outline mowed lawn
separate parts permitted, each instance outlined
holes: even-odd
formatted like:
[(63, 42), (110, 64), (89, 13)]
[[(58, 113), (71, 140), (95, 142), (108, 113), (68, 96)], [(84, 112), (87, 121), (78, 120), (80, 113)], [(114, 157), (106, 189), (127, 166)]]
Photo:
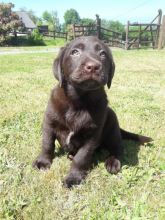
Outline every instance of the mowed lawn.
[[(121, 127), (134, 132), (152, 137), (155, 142), (142, 146), (130, 141), (124, 141), (125, 150), (124, 154), (122, 170), (116, 175), (112, 175), (108, 174), (105, 168), (103, 159), (99, 159), (97, 165), (91, 170), (83, 184), (70, 190), (63, 188), (62, 181), (68, 171), (71, 162), (62, 154), (54, 159), (51, 169), (46, 172), (37, 171), (32, 168), (32, 163), (40, 151), (41, 135), (41, 126), (44, 112), (51, 89), (57, 83), (54, 78), (52, 72), (52, 62), (57, 54), (50, 53), (6, 55), (0, 56), (0, 219), (41, 220), (112, 220), (143, 220), (147, 219), (160, 220), (165, 220), (165, 50), (160, 51), (154, 50), (144, 50), (134, 51), (114, 50), (113, 53), (116, 65), (116, 70), (111, 89), (106, 89), (111, 107), (117, 112)], [(98, 158), (102, 158), (103, 152), (99, 152)]]

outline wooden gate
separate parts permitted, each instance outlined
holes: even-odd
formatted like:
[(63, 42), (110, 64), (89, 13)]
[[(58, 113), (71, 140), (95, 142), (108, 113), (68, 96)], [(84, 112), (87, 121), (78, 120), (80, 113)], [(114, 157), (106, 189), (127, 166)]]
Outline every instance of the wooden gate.
[[(128, 21), (126, 29), (126, 34), (125, 49), (137, 48), (148, 47), (157, 48), (158, 46), (159, 35), (161, 23), (162, 14), (162, 10), (160, 10), (159, 9), (158, 14), (151, 22), (152, 23), (131, 23)], [(154, 22), (157, 20), (157, 23)]]

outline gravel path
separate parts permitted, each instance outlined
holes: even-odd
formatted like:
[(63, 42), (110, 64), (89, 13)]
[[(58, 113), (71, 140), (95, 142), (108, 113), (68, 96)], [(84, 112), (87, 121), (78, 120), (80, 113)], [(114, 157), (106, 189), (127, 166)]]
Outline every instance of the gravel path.
[(41, 53), (56, 53), (58, 52), (60, 48), (56, 47), (57, 48), (51, 48), (43, 50), (42, 49), (40, 50), (29, 50), (17, 49), (5, 50), (1, 50), (0, 48), (0, 55), (8, 55), (12, 54), (10, 55), (15, 54), (26, 54)]

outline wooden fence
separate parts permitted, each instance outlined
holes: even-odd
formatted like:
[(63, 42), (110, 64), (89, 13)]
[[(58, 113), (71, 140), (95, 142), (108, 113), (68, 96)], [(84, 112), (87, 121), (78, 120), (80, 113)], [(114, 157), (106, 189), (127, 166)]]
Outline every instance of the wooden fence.
[(68, 33), (67, 32), (55, 31), (51, 31), (48, 29), (48, 25), (41, 25), (37, 27), (40, 33), (44, 36), (51, 37), (55, 39), (56, 38), (62, 38), (66, 40), (67, 40)]
[(94, 23), (89, 25), (85, 25), (75, 24), (72, 26), (73, 31), (72, 29), (73, 36), (70, 37), (73, 38), (73, 39), (81, 36), (96, 36), (100, 39), (102, 40), (110, 46), (124, 47), (123, 46), (122, 37), (122, 33), (117, 32), (109, 29), (107, 29), (101, 26), (101, 20), (98, 15), (96, 15), (96, 19)]
[(73, 38), (78, 38), (76, 37), (85, 36), (96, 35), (97, 33), (96, 25), (95, 24), (87, 25), (83, 25), (75, 24), (72, 26), (73, 30)]
[(43, 35), (44, 36), (51, 37), (55, 39), (56, 38), (62, 38), (66, 40), (67, 40), (68, 33), (66, 32), (61, 32), (53, 31), (50, 31), (42, 33)]
[(69, 40), (74, 39), (81, 36), (96, 36), (107, 44), (112, 47), (118, 47), (126, 49), (132, 49), (134, 48), (139, 49), (145, 47), (149, 47), (162, 49), (165, 45), (165, 15), (163, 16), (163, 20), (161, 23), (162, 17), (162, 10), (159, 10), (157, 16), (149, 23), (131, 23), (128, 21), (126, 26), (125, 29), (125, 33), (118, 32), (113, 30), (102, 27), (100, 18), (97, 14), (96, 16), (96, 20), (92, 24), (88, 25), (84, 25), (76, 24), (72, 25), (69, 31), (70, 32), (50, 31), (48, 30), (48, 26), (39, 26), (38, 28), (41, 34), (42, 33), (44, 37), (45, 36), (54, 38), (62, 38), (66, 40), (66, 41)]
[[(137, 48), (139, 49), (145, 47), (159, 48), (159, 49), (164, 47), (165, 41), (165, 16), (163, 17), (163, 21), (161, 25), (162, 11), (163, 10), (159, 10), (157, 16), (149, 23), (131, 23), (128, 21), (125, 29), (125, 33), (124, 34), (110, 29), (107, 29), (101, 26), (101, 20), (98, 15), (96, 15), (96, 19), (94, 23), (90, 25), (84, 25), (74, 24), (72, 28), (72, 31), (73, 35), (69, 38), (73, 39), (82, 36), (87, 36), (92, 35), (96, 36), (100, 39), (102, 40), (110, 46), (118, 47), (123, 48), (128, 50), (129, 49)], [(123, 39), (123, 36), (125, 36), (125, 39)]]
[(124, 45), (123, 41), (122, 40), (122, 33), (116, 32), (117, 31), (112, 31), (112, 30), (101, 27), (100, 30), (100, 39), (101, 39), (110, 46), (113, 47), (121, 47), (121, 49)]

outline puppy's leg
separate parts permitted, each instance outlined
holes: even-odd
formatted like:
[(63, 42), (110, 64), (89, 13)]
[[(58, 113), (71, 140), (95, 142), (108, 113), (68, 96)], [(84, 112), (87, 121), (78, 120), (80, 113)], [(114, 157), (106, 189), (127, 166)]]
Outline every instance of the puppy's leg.
[(80, 148), (74, 157), (72, 163), (71, 168), (69, 173), (64, 180), (64, 185), (68, 188), (72, 187), (74, 185), (78, 185), (85, 177), (89, 168), (90, 167), (92, 162), (92, 158), (94, 151), (95, 150), (97, 145), (96, 146), (96, 141), (92, 140), (89, 140), (85, 145)]
[(38, 169), (46, 169), (50, 168), (52, 161), (54, 157), (55, 142), (55, 138), (56, 138), (54, 130), (51, 126), (51, 125), (48, 120), (44, 119), (43, 127), (42, 140), (42, 149), (40, 154), (34, 162), (32, 166)]
[(121, 164), (120, 160), (123, 153), (122, 139), (118, 122), (116, 115), (110, 108), (108, 110), (107, 119), (105, 123), (104, 129), (103, 132), (103, 144), (110, 153), (110, 155), (108, 159), (106, 160), (105, 165), (108, 172), (115, 174), (120, 171), (121, 165)]

